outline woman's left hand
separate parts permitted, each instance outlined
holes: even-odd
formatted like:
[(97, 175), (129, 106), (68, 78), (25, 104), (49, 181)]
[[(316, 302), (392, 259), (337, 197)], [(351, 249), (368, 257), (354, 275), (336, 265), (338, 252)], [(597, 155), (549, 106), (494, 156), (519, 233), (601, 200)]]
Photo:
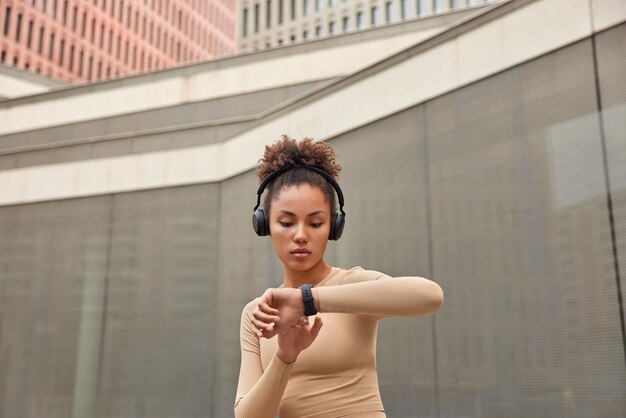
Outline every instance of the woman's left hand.
[(294, 325), (307, 323), (306, 319), (302, 320), (304, 313), (301, 290), (292, 288), (270, 288), (259, 298), (259, 302), (253, 313), (252, 323), (256, 330), (259, 337), (270, 338), (279, 333), (287, 330)]

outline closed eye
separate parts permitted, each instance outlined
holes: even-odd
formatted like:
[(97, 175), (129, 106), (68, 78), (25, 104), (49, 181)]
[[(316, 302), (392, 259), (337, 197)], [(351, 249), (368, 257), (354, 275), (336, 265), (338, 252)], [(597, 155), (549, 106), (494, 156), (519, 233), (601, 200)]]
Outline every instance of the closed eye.
[(281, 226), (285, 227), (289, 227), (293, 225), (292, 223), (288, 222), (281, 221), (279, 222)]

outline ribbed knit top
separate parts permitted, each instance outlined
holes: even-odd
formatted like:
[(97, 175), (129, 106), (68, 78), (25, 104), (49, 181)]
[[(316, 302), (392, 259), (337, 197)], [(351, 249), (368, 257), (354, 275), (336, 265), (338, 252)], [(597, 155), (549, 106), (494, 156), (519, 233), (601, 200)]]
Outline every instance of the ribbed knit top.
[(253, 300), (243, 309), (241, 325), (241, 367), (235, 405), (235, 418), (274, 418), (277, 409), (281, 418), (336, 418), (349, 415), (353, 418), (385, 418), (384, 411), (379, 392), (376, 368), (376, 336), (378, 320), (386, 316), (422, 316), (436, 311), (441, 304), (442, 294), (440, 287), (432, 281), (419, 277), (392, 278), (382, 273), (355, 267), (349, 270), (333, 267), (328, 275), (317, 285), (320, 310), (324, 325), (313, 344), (301, 353), (295, 363), (285, 364), (276, 355), (277, 337), (269, 339), (256, 337), (251, 323), (252, 313), (258, 302)]

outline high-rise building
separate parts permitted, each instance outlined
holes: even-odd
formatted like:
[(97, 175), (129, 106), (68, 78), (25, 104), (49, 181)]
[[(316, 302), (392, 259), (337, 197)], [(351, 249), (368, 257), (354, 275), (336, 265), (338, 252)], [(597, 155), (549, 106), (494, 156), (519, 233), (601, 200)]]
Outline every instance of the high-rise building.
[(0, 8), (0, 63), (71, 82), (83, 82), (127, 75), (230, 54), (235, 51), (235, 0), (2, 0)]
[(238, 52), (254, 51), (326, 37), (400, 22), (411, 19), (422, 18), (464, 9), (483, 6), (496, 0), (241, 0), (237, 12), (237, 20)]

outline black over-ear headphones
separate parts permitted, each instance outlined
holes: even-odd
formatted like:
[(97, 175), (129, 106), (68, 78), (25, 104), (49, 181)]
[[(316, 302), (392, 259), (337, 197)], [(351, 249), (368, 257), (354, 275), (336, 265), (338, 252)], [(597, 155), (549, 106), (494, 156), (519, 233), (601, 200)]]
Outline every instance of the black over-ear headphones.
[(324, 177), (329, 184), (334, 188), (337, 194), (340, 207), (340, 212), (336, 212), (331, 215), (331, 222), (330, 227), (329, 240), (338, 240), (341, 236), (344, 228), (346, 215), (343, 209), (344, 203), (343, 194), (338, 184), (329, 174), (322, 170), (315, 167), (300, 165), (290, 165), (282, 168), (268, 175), (261, 183), (257, 192), (257, 203), (253, 210), (252, 222), (255, 232), (260, 236), (264, 236), (269, 235), (269, 220), (263, 208), (259, 208), (261, 196), (267, 185), (273, 180), (285, 172), (295, 168), (303, 168), (319, 174)]

